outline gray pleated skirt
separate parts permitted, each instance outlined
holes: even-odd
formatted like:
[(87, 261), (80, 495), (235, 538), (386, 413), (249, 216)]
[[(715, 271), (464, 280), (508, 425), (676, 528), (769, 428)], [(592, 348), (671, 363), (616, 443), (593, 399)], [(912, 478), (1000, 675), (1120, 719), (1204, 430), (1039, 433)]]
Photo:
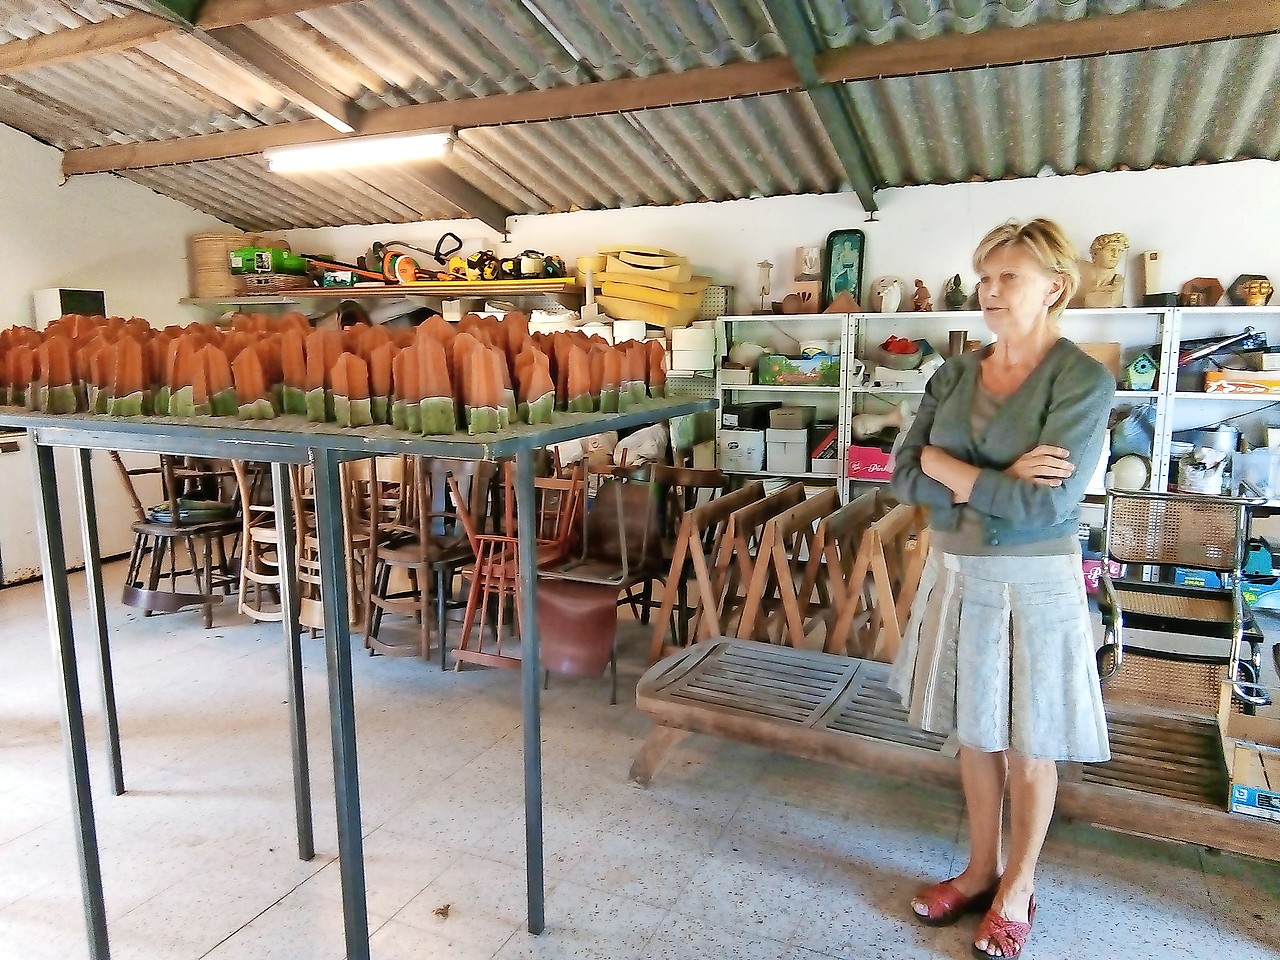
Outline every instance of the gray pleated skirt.
[(1111, 758), (1095, 656), (1095, 643), (1079, 555), (1041, 556), (957, 556), (932, 550), (927, 559), (899, 654), (891, 672), (890, 686), (900, 695), (914, 725), (946, 736), (954, 732), (962, 745), (984, 752), (1011, 750), (1028, 757), (1098, 763)]

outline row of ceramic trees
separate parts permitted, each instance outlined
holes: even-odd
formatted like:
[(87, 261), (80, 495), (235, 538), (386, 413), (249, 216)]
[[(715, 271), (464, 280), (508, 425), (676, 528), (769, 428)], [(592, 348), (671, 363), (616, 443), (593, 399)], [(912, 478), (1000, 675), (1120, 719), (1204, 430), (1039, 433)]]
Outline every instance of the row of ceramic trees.
[(530, 334), (528, 316), (510, 312), (502, 320), (470, 314), (455, 326), (436, 316), (413, 329), (390, 330), (376, 325), (314, 330), (299, 312), (277, 318), (244, 313), (234, 317), (229, 332), (204, 324), (156, 329), (143, 320), (66, 315), (40, 331), (17, 327), (0, 332), (0, 404), (55, 414), (92, 413), (120, 416), (214, 416), (253, 420), (292, 415), (354, 427), (386, 423), (415, 434), (490, 433), (517, 422), (545, 425), (557, 411), (619, 413), (665, 393), (664, 349), (660, 340), (613, 345), (579, 332)]

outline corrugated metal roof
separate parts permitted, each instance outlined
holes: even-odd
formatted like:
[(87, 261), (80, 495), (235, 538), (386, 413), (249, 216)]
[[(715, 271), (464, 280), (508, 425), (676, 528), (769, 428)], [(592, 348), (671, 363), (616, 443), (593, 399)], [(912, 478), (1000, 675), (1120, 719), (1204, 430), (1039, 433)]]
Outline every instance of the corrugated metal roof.
[[(1273, 35), (1129, 54), (842, 84), (837, 89), (862, 140), (876, 182), (887, 186), (1064, 173), (1280, 156), (1280, 37)], [(786, 52), (760, 0), (360, 0), (251, 23), (248, 28), (365, 110), (536, 90), (760, 60)], [(807, 93), (796, 92), (611, 115), (462, 130), (449, 162), (462, 178), (515, 214), (847, 190), (845, 170)], [(193, 38), (176, 33), (133, 49), (0, 75), (0, 120), (63, 148), (162, 140), (290, 122), (310, 117), (275, 88)], [(404, 169), (287, 179), (269, 174), (258, 155), (128, 172), (128, 178), (248, 229), (451, 218), (459, 211)], [(836, 48), (1182, 5), (1180, 0), (808, 0), (804, 9), (820, 47)], [(0, 44), (124, 14), (126, 8), (98, 0), (0, 0)]]

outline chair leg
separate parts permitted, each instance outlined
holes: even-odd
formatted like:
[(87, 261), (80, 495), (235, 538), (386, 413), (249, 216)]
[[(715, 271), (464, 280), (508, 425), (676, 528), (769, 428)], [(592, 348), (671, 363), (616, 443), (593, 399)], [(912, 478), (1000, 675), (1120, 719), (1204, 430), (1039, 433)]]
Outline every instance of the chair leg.
[(432, 618), (430, 614), (431, 606), (430, 586), (432, 581), (429, 568), (424, 566), (420, 577), (415, 578), (419, 584), (417, 611), (420, 637), (420, 656), (425, 661), (430, 660)]
[(617, 705), (617, 653), (616, 630), (615, 635), (611, 645), (610, 661), (611, 683), (611, 696), (610, 705)]
[(448, 589), (448, 584), (446, 576), (446, 568), (442, 567), (436, 573), (436, 609), (437, 631), (440, 647), (440, 670), (446, 669), (447, 651), (446, 593)]

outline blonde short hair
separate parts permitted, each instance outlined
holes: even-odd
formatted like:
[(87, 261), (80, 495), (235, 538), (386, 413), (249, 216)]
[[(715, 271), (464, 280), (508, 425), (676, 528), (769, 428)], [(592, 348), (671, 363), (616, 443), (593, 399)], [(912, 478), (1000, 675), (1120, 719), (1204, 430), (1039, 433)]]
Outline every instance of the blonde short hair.
[(1020, 223), (1011, 220), (992, 229), (980, 241), (973, 255), (973, 268), (981, 275), (983, 261), (996, 250), (1017, 245), (1026, 250), (1046, 272), (1064, 277), (1064, 288), (1060, 296), (1048, 309), (1049, 321), (1055, 326), (1080, 284), (1079, 253), (1056, 222), (1041, 217), (1025, 223)]

